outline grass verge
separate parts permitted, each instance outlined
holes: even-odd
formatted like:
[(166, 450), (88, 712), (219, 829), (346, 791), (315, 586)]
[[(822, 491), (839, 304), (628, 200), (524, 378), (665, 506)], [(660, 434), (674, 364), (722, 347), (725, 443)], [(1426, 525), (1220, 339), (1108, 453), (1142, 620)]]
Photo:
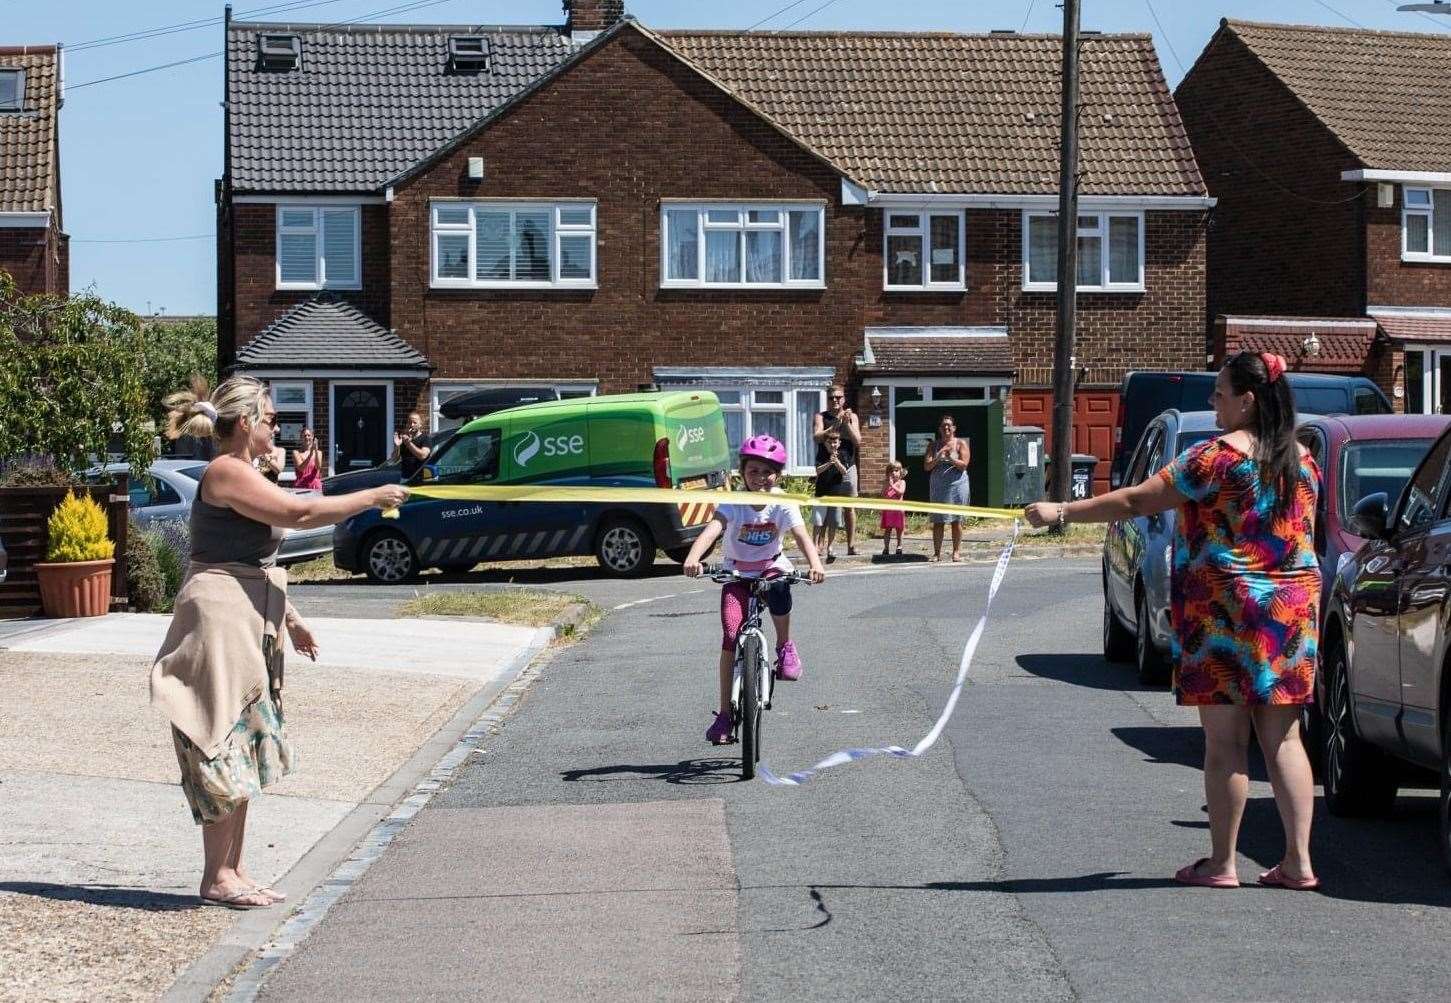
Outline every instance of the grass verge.
[(528, 589), (512, 590), (467, 592), (459, 591), (437, 592), (419, 596), (400, 605), (396, 612), (401, 616), (456, 616), (484, 618), (506, 623), (538, 627), (550, 624), (572, 606), (584, 605), (589, 612), (578, 628), (585, 629), (598, 615), (596, 608), (581, 596)]

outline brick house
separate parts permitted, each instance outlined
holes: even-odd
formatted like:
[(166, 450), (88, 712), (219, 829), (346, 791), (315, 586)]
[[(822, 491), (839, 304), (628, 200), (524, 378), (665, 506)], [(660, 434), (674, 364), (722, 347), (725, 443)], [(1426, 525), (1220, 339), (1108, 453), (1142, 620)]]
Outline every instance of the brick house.
[(1217, 358), (1240, 348), (1279, 351), (1301, 370), (1368, 374), (1380, 384), (1399, 409), (1414, 413), (1451, 412), (1451, 76), (1451, 38), (1444, 34), (1403, 33), (1224, 20), (1174, 95), (1210, 191), (1218, 200), (1209, 237), (1208, 317)]
[(0, 269), (10, 273), (24, 293), (69, 294), (68, 236), (63, 232), (59, 156), (59, 112), (63, 99), (63, 65), (60, 47), (53, 45), (0, 46)]
[[(564, 27), (364, 26), (346, 28), (233, 22), (227, 30), (227, 173), (218, 186), (221, 357), (270, 380), (333, 449), (335, 468), (377, 458), (391, 420), (414, 408), (442, 428), (438, 406), (452, 394), (487, 384), (546, 383), (570, 395), (630, 391), (642, 386), (710, 388), (722, 398), (732, 439), (767, 431), (786, 440), (794, 473), (811, 469), (810, 419), (833, 381), (849, 385), (864, 424), (863, 484), (874, 488), (893, 446), (892, 415), (899, 400), (1003, 397), (1019, 420), (1046, 423), (1053, 332), (1059, 40), (1051, 35), (653, 31), (624, 16), (621, 3), (571, 1)], [(1083, 167), (1078, 368), (1085, 402), (1110, 403), (1126, 368), (1203, 366), (1204, 225), (1209, 201), (1147, 35), (1089, 35), (1083, 40)], [(319, 297), (373, 330), (379, 362), (364, 367), (367, 338), (350, 332), (347, 357), (331, 355), (297, 313)], [(1084, 404), (1077, 438), (1107, 460), (1113, 409)], [(312, 344), (312, 355), (251, 345), (281, 322), (293, 333), (272, 343)], [(418, 357), (405, 366), (381, 348), (389, 333)]]

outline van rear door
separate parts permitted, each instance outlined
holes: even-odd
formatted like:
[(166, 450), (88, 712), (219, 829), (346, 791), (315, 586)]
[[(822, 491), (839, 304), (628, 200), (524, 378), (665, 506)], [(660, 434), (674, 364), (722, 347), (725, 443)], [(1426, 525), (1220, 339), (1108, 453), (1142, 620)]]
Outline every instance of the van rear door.
[[(654, 445), (654, 474), (657, 486), (701, 490), (721, 489), (728, 485), (730, 455), (723, 415), (715, 394), (703, 391), (698, 393), (676, 393), (662, 402), (659, 436)], [(681, 527), (704, 525), (714, 514), (715, 504), (703, 501), (698, 504), (678, 505)]]

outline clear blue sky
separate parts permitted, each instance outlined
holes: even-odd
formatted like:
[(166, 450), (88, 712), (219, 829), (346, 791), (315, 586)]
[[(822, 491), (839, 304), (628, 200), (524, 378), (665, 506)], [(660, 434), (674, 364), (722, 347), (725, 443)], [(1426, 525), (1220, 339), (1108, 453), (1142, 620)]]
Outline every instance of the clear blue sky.
[[(65, 42), (68, 92), (61, 120), (63, 193), (66, 228), (72, 236), (72, 288), (93, 287), (99, 294), (138, 311), (165, 309), (168, 314), (215, 313), (213, 181), (221, 170), (221, 59), (215, 58), (87, 87), (78, 84), (220, 50), (221, 26), (208, 26), (136, 41), (82, 48), (88, 41), (222, 15), (221, 3), (156, 0), (118, 3), (113, 0), (0, 0), (0, 44)], [(1110, 31), (1151, 31), (1170, 85), (1176, 85), (1223, 17), (1426, 31), (1451, 30), (1451, 19), (1396, 12), (1396, 0), (1284, 0), (1270, 8), (1254, 0), (1152, 0), (1168, 37), (1155, 25), (1146, 0), (1083, 0), (1083, 28)], [(1052, 0), (917, 0), (913, 3), (866, 0), (803, 0), (761, 28), (835, 29), (944, 30), (971, 32), (1005, 28), (1057, 32), (1063, 15)], [(626, 9), (648, 26), (746, 28), (783, 9), (791, 0), (735, 0), (729, 4), (695, 0), (626, 0)], [(443, 0), (423, 9), (369, 20), (441, 23), (561, 23), (560, 0)], [(305, 21), (347, 21), (401, 5), (406, 0), (334, 0), (286, 15)], [(286, 0), (237, 0), (236, 14), (274, 7)], [(202, 238), (140, 242), (138, 238), (195, 237)]]

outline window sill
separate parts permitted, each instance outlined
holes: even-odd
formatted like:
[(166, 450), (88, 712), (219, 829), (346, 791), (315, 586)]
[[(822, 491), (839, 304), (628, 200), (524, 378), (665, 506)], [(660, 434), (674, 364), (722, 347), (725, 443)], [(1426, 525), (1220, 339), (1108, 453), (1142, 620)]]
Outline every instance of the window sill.
[(360, 283), (356, 284), (312, 283), (286, 283), (278, 282), (275, 287), (277, 291), (361, 291), (362, 287)]
[(1451, 264), (1451, 256), (1439, 256), (1427, 254), (1402, 253), (1400, 260), (1404, 263), (1433, 264)]
[[(1076, 293), (1136, 294), (1142, 294), (1146, 292), (1146, 287), (1141, 284), (1136, 285), (1119, 285), (1084, 287), (1080, 286), (1076, 288)], [(1057, 293), (1057, 284), (1040, 283), (1030, 284), (1024, 283), (1021, 288), (1023, 292), (1042, 293)]]
[(437, 290), (476, 291), (502, 291), (519, 290), (538, 291), (544, 290), (564, 292), (577, 291), (593, 291), (598, 289), (598, 284), (593, 282), (552, 283), (548, 282), (498, 282), (486, 283), (439, 280), (434, 279), (430, 284), (429, 288)]
[(659, 285), (658, 289), (675, 291), (690, 290), (718, 292), (722, 291), (741, 292), (760, 292), (821, 291), (827, 288), (825, 282), (813, 283), (806, 282), (785, 284), (757, 283), (739, 283), (735, 284), (713, 283), (664, 282)]
[(969, 291), (969, 287), (964, 284), (934, 284), (922, 286), (892, 285), (884, 285), (883, 291), (890, 293), (964, 293)]

